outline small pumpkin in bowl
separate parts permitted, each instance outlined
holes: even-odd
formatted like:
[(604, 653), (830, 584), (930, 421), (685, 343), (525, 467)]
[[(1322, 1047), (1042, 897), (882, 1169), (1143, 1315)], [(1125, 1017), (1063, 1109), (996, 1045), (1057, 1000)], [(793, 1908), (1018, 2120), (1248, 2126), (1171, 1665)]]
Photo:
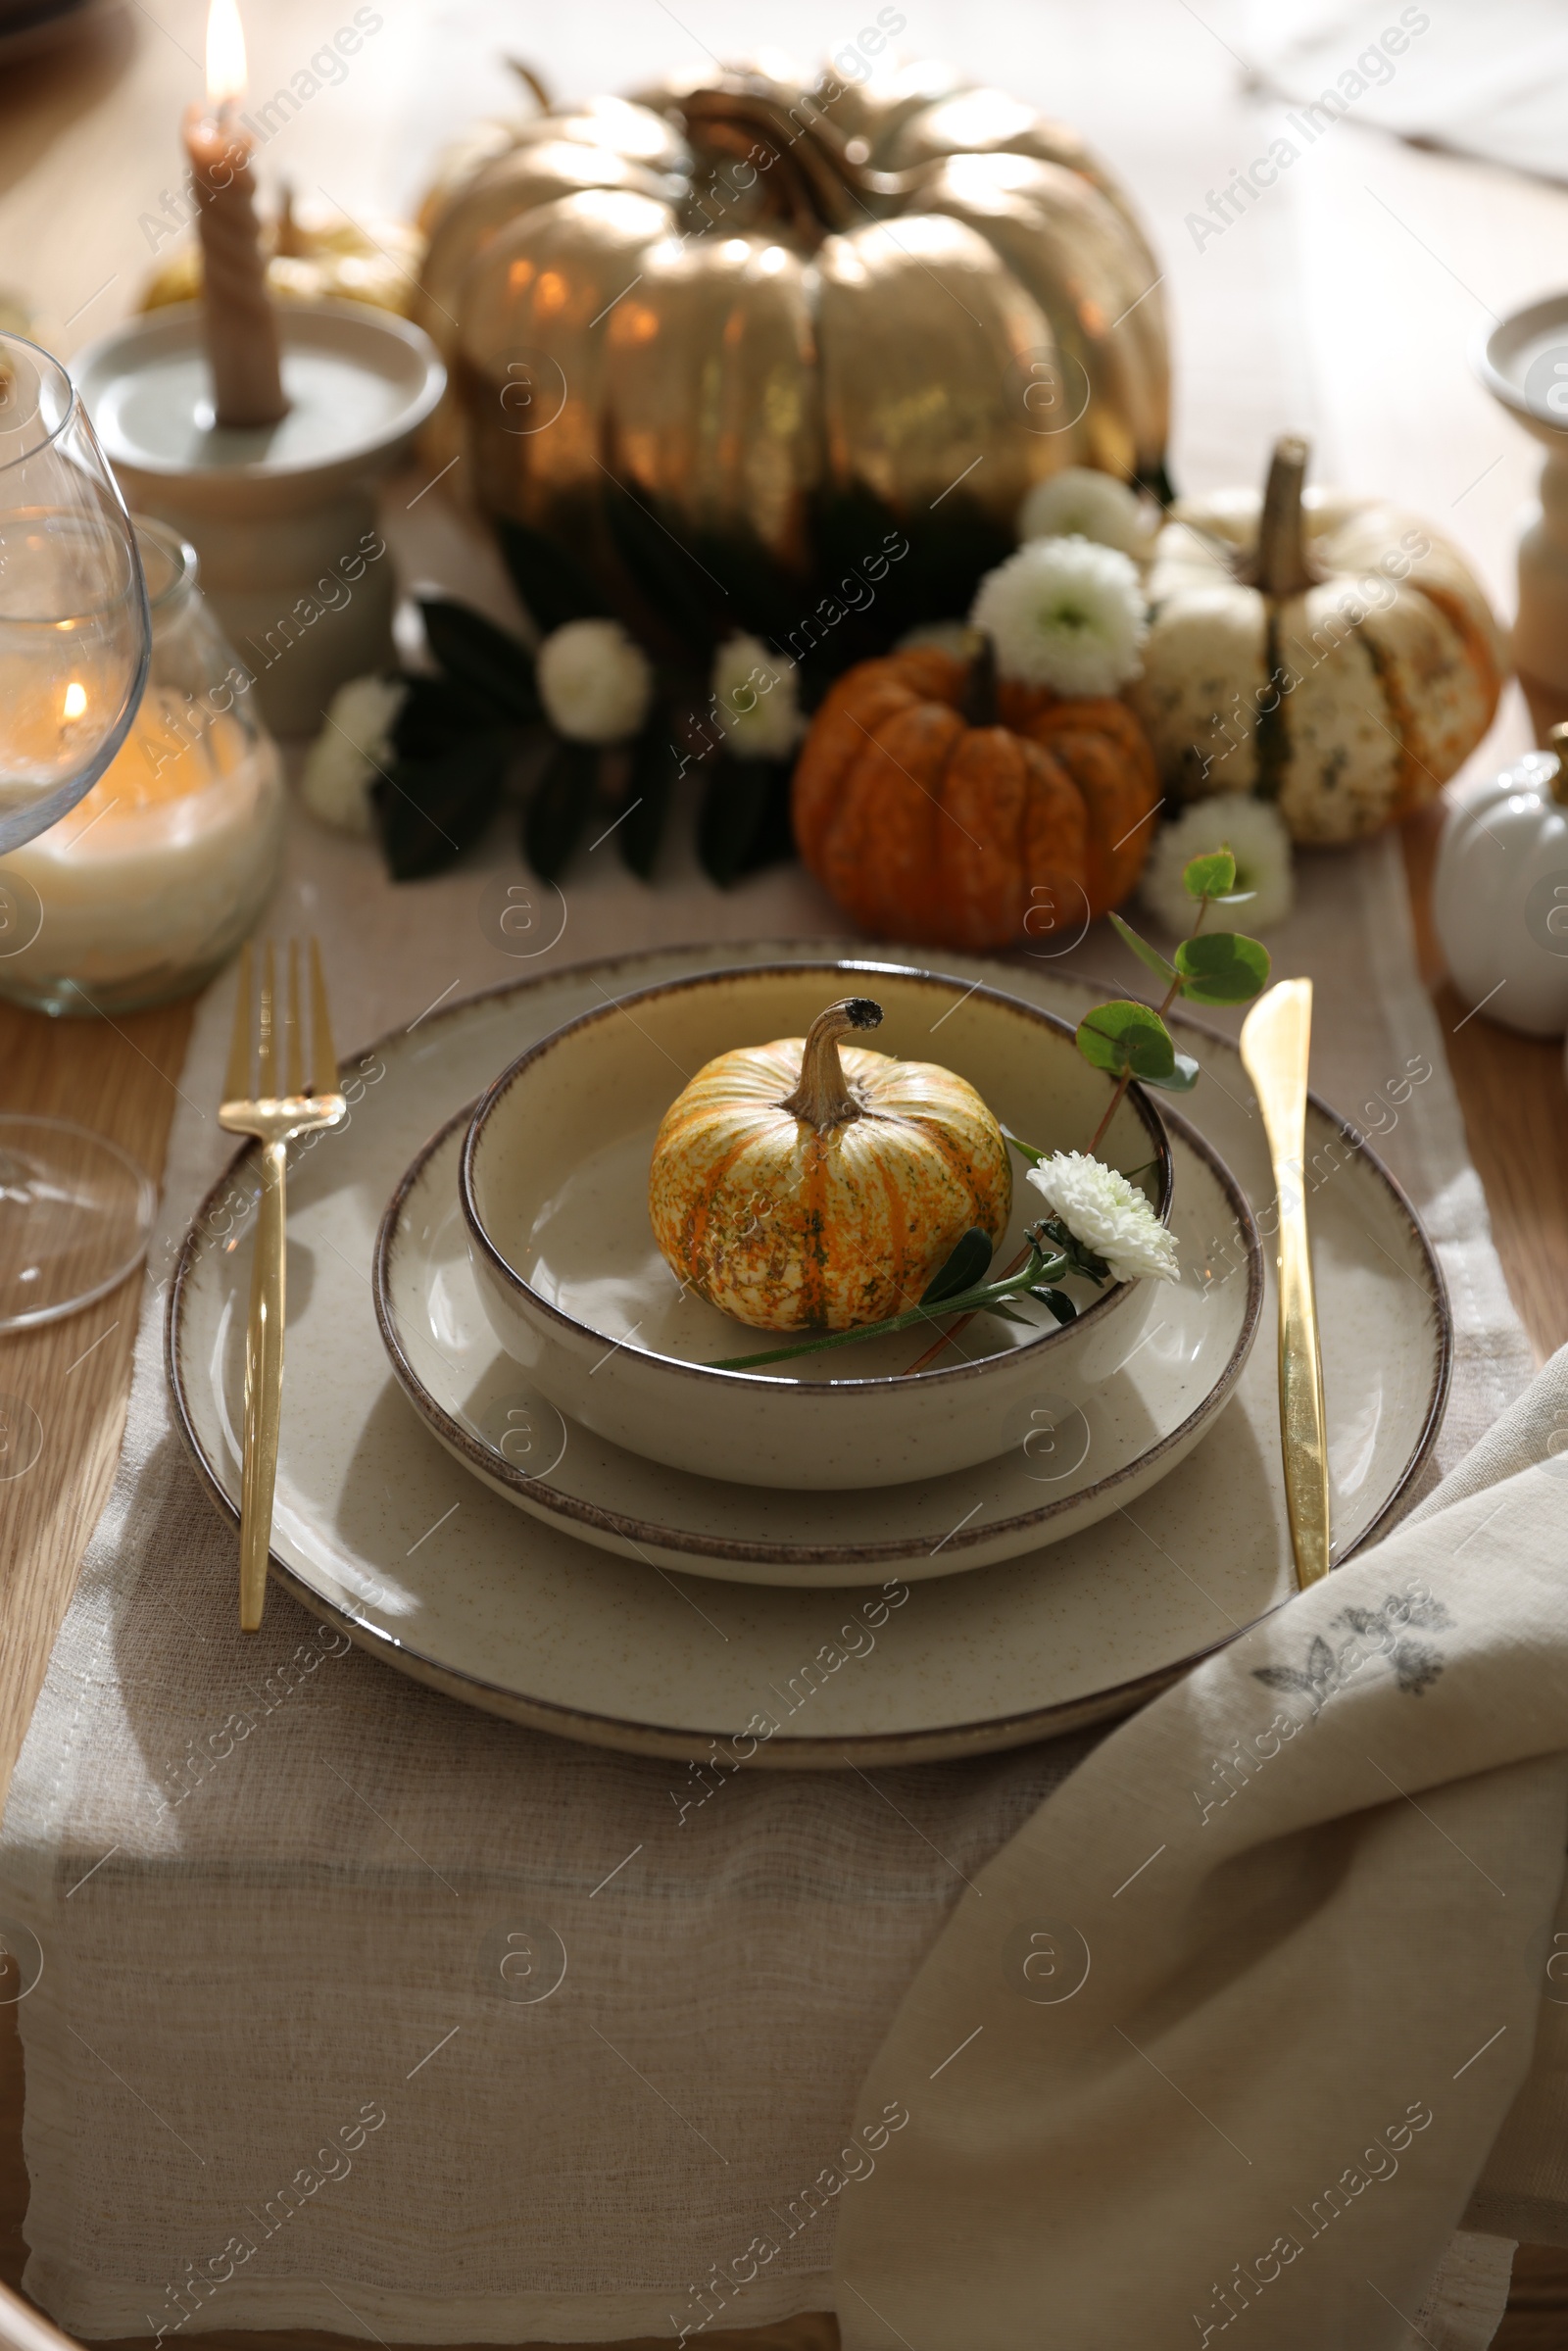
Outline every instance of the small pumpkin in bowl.
[(882, 1010), (867, 999), (845, 999), (818, 1014), (808, 1035), (722, 1053), (702, 1068), (666, 1112), (655, 1141), (650, 1179), (650, 1214), (658, 1246), (679, 1281), (742, 1323), (768, 1330), (848, 1329), (911, 1307), (967, 1229), (979, 1228), (995, 1246), (1006, 1229), (1011, 1207), (1011, 1168), (1001, 1129), (972, 1085), (938, 1065), (901, 1060), (863, 1048), (840, 1052), (840, 1039), (880, 1025)]
[(836, 683), (813, 721), (793, 779), (793, 822), (801, 857), (848, 914), (871, 933), (968, 949), (994, 948), (1079, 927), (1120, 904), (1140, 877), (1159, 790), (1154, 758), (1136, 716), (1115, 697), (1062, 698), (1046, 688), (998, 679), (992, 647), (985, 641), (969, 660), (924, 647), (858, 664)]
[(1294, 839), (1310, 844), (1339, 844), (1369, 836), (1436, 795), (1487, 733), (1509, 666), (1505, 643), (1484, 593), (1457, 551), (1412, 514), (1380, 500), (1303, 489), (1308, 444), (1291, 435), (1275, 447), (1265, 491), (1231, 490), (1176, 503), (1156, 546), (1148, 587), (1152, 612), (1141, 678), (1130, 691), (1169, 787), (1185, 796), (1244, 792), (1274, 801)]

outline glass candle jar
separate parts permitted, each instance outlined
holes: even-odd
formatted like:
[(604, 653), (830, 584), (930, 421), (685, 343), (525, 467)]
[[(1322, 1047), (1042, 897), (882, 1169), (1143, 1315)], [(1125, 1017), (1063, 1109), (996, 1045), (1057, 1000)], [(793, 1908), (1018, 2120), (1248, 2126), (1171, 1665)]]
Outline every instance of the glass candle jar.
[(150, 680), (128, 735), (109, 768), (70, 814), (0, 861), (0, 995), (50, 1014), (115, 1015), (192, 993), (214, 975), (252, 928), (279, 879), (283, 845), (284, 792), (279, 755), (255, 710), (250, 674), (227, 645), (198, 588), (195, 552), (163, 524), (138, 516), (134, 521), (153, 619)]

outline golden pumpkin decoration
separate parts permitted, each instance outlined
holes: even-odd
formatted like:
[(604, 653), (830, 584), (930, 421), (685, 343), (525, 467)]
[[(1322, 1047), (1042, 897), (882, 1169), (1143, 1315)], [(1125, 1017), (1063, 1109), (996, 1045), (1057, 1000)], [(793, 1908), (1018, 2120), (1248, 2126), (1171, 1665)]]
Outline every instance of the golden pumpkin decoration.
[(1006, 1230), (1011, 1206), (1011, 1168), (1002, 1132), (974, 1088), (949, 1070), (855, 1048), (840, 1053), (839, 1039), (879, 1025), (882, 1010), (867, 999), (847, 999), (818, 1014), (808, 1036), (725, 1053), (702, 1068), (666, 1112), (654, 1145), (649, 1206), (656, 1241), (677, 1279), (735, 1319), (762, 1330), (848, 1329), (913, 1306), (967, 1229), (978, 1227), (996, 1244)]
[(1308, 844), (1344, 843), (1370, 835), (1437, 794), (1489, 730), (1509, 666), (1505, 642), (1483, 591), (1457, 552), (1410, 514), (1380, 501), (1303, 490), (1308, 445), (1291, 436), (1276, 447), (1264, 496), (1238, 490), (1177, 503), (1158, 541), (1148, 585), (1152, 613), (1142, 676), (1130, 691), (1169, 787), (1186, 797), (1246, 791), (1275, 801), (1293, 837)]
[(996, 91), (964, 88), (946, 68), (913, 70), (873, 90), (742, 67), (520, 124), (505, 153), (487, 125), (468, 174), (428, 206), (429, 254), (414, 313), (449, 357), (464, 409), (468, 485), (481, 504), (585, 561), (612, 604), (653, 625), (668, 615), (647, 563), (677, 560), (651, 515), (691, 554), (684, 593), (711, 596), (724, 622), (787, 631), (810, 608), (802, 591), (879, 547), (889, 518), (908, 533), (917, 555), (882, 602), (927, 570), (910, 612), (929, 616), (936, 551), (949, 559), (947, 610), (1011, 546), (1015, 511), (1030, 484), (1075, 463), (1158, 480), (1167, 429), (1168, 367), (1158, 269), (1123, 196), (1074, 133)]
[[(286, 192), (277, 220), (263, 226), (263, 243), (268, 255), (268, 290), (274, 300), (308, 302), (324, 300), (359, 301), (405, 316), (410, 310), (424, 250), (423, 235), (404, 222), (378, 221), (368, 231), (345, 216), (310, 209), (296, 213)], [(145, 312), (167, 305), (200, 299), (203, 282), (202, 251), (194, 239), (169, 255), (144, 286), (139, 307)]]
[(872, 934), (971, 949), (995, 948), (1077, 928), (1120, 904), (1137, 881), (1147, 854), (1159, 786), (1152, 754), (1135, 716), (1114, 697), (1073, 701), (997, 678), (988, 645), (968, 661), (927, 647), (859, 664), (835, 683), (812, 724), (793, 778), (793, 821), (801, 857), (847, 913)]

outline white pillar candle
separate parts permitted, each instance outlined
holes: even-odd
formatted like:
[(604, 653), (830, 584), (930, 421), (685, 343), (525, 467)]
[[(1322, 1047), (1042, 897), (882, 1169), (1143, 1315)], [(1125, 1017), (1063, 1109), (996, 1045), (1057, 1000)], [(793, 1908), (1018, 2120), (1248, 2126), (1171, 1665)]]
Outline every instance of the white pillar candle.
[(53, 1011), (113, 1013), (185, 993), (212, 975), (251, 927), (275, 883), (281, 852), (284, 796), (277, 751), (269, 737), (252, 733), (233, 714), (216, 714), (166, 686), (150, 686), (126, 741), (103, 776), (73, 812), (0, 863), (0, 992)]

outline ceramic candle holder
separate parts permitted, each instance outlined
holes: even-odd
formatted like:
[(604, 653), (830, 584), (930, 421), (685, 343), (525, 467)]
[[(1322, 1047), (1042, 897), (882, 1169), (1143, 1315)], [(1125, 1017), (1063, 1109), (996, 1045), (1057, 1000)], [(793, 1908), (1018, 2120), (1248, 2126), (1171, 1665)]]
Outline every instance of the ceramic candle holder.
[(255, 923), (276, 885), (282, 865), (285, 795), (279, 755), (239, 683), (243, 674), (198, 588), (195, 552), (162, 524), (137, 515), (136, 533), (149, 598), (153, 649), (148, 682), (129, 733), (108, 769), (73, 811), (10, 853), (0, 867), (0, 996), (53, 1015), (114, 1016), (195, 992), (219, 969)]
[(339, 684), (390, 661), (394, 584), (390, 560), (375, 524), (374, 496), (378, 481), (401, 462), (445, 389), (443, 363), (423, 331), (399, 318), (358, 304), (280, 306), (283, 378), (290, 410), (277, 424), (237, 430), (216, 426), (199, 304), (173, 306), (130, 321), (79, 354), (74, 366), (81, 393), (129, 506), (165, 521), (197, 550), (204, 587), (228, 640), (253, 675), (259, 707), (275, 734), (315, 734), (326, 703)]
[(1523, 682), (1544, 688), (1554, 701), (1568, 701), (1568, 293), (1531, 305), (1505, 318), (1475, 347), (1476, 373), (1497, 402), (1546, 449), (1538, 506), (1526, 528), (1518, 549), (1519, 611), (1513, 633), (1515, 661)]

